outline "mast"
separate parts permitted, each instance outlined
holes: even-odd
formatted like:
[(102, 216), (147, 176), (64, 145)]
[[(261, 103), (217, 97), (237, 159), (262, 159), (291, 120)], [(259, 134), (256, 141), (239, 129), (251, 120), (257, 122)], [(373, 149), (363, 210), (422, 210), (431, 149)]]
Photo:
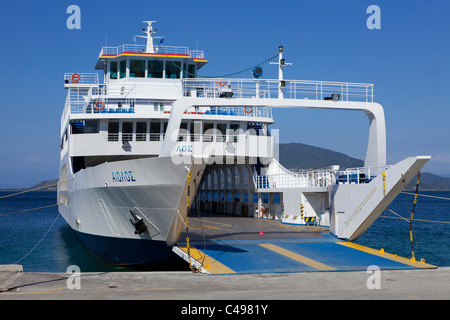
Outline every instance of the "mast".
[(142, 22), (147, 23), (147, 27), (143, 29), (143, 32), (146, 33), (146, 36), (144, 36), (136, 35), (139, 37), (144, 38), (147, 40), (146, 47), (146, 53), (155, 53), (155, 51), (153, 43), (153, 34), (157, 32), (157, 29), (153, 29), (152, 24), (152, 23), (156, 23), (158, 21), (144, 21)]
[(279, 65), (278, 70), (278, 78), (279, 82), (278, 87), (278, 98), (280, 99), (284, 99), (284, 89), (285, 85), (283, 72), (283, 68), (287, 65), (292, 65), (292, 63), (286, 63), (284, 58), (283, 60), (283, 46), (279, 46), (279, 61), (277, 62), (270, 62), (270, 64), (277, 64)]

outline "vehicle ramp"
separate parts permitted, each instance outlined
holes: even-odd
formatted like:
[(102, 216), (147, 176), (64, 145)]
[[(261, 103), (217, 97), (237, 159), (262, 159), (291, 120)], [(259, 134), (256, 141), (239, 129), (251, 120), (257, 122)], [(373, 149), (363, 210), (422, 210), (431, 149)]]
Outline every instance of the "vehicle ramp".
[[(432, 268), (437, 268), (424, 262), (415, 261), (353, 243), (335, 238), (327, 229), (318, 227), (283, 225), (278, 221), (253, 218), (222, 216), (215, 217), (209, 216), (198, 219), (191, 219), (188, 233), (184, 232), (181, 236), (178, 245), (174, 247), (173, 251), (201, 272), (212, 274), (284, 273), (330, 271), (367, 271), (370, 266), (376, 266), (381, 270)], [(189, 249), (186, 240), (189, 236)]]

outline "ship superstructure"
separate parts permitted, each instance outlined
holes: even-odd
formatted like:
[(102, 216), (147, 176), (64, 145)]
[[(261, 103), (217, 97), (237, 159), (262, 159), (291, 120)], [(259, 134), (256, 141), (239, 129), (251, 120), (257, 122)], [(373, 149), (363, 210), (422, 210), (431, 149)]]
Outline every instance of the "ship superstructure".
[[(276, 219), (283, 223), (327, 225), (336, 237), (353, 240), (361, 236), (387, 206), (427, 161), (430, 157), (412, 157), (392, 166), (386, 166), (386, 139), (383, 107), (374, 101), (373, 84), (293, 80), (284, 80), (283, 69), (288, 64), (283, 57), (283, 47), (278, 48), (279, 79), (263, 79), (261, 67), (254, 68), (252, 78), (200, 78), (197, 73), (207, 62), (203, 51), (162, 45), (161, 38), (155, 37), (154, 21), (145, 21), (145, 45), (128, 44), (102, 48), (95, 68), (103, 73), (68, 73), (64, 75), (67, 97), (61, 120), (61, 156), (60, 183), (58, 192), (59, 210), (69, 225), (95, 254), (115, 264), (134, 265), (156, 262), (170, 257), (186, 222), (186, 217), (196, 194), (198, 201), (196, 205), (203, 210), (229, 214)], [(368, 144), (364, 168), (351, 169), (334, 166), (320, 170), (295, 173), (284, 168), (277, 160), (277, 135), (268, 128), (274, 121), (272, 112), (273, 108), (308, 108), (363, 111), (370, 120)]]

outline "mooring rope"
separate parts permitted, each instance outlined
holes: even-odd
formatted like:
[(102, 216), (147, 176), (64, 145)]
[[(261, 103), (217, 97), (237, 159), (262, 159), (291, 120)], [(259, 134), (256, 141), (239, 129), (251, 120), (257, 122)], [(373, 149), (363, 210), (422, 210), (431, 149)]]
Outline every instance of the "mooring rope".
[[(432, 198), (447, 200), (450, 200), (450, 198), (443, 197), (439, 196), (435, 196), (423, 194), (420, 194), (419, 192), (418, 196), (420, 196)], [(413, 193), (402, 191), (401, 193), (409, 195), (415, 195), (415, 193)]]
[[(409, 220), (406, 218), (401, 216), (394, 212), (390, 209), (387, 209), (391, 212), (392, 212), (399, 216), (397, 217), (387, 216), (385, 215), (381, 215), (380, 218), (384, 218), (395, 219), (403, 220), (409, 223)], [(429, 220), (423, 219), (414, 219), (414, 221), (424, 222), (435, 223), (450, 224), (450, 221)]]
[(22, 210), (13, 212), (5, 213), (4, 214), (0, 214), (0, 216), (4, 216), (9, 215), (20, 213), (31, 211), (47, 208), (55, 206), (59, 205), (58, 204), (57, 202), (56, 204), (46, 205), (48, 206), (43, 206), (35, 208)]
[(27, 189), (27, 190), (16, 193), (11, 194), (3, 196), (0, 197), (0, 199), (1, 199), (18, 195), (34, 191), (39, 190), (45, 188), (47, 188), (51, 186), (57, 185), (60, 183), (58, 182), (56, 183), (39, 187), (31, 189)]
[(43, 236), (30, 251), (26, 254), (20, 259), (13, 263), (13, 264), (17, 264), (18, 263), (28, 256), (30, 253), (34, 251), (45, 238), (53, 227), (57, 220), (60, 214), (59, 215), (59, 211), (56, 217), (53, 222), (49, 228)]
[(417, 201), (418, 193), (419, 189), (420, 175), (420, 170), (417, 175), (417, 180), (415, 190), (413, 206), (411, 213), (409, 222), (410, 230), (410, 238), (412, 255), (411, 260), (414, 261), (415, 261), (414, 243), (414, 239), (413, 234), (414, 233), (413, 226), (413, 220), (415, 212)]

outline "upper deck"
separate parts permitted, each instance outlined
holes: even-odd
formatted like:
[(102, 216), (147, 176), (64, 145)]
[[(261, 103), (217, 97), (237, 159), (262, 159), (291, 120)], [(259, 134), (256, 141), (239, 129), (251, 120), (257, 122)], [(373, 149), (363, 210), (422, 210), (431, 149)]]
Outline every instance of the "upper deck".
[[(164, 117), (169, 117), (172, 102), (182, 97), (227, 99), (227, 104), (235, 98), (249, 98), (256, 99), (261, 98), (272, 99), (275, 103), (279, 98), (279, 89), (280, 81), (275, 79), (227, 79), (217, 78), (143, 79), (148, 81), (133, 81), (128, 77), (129, 82), (121, 83), (110, 81), (100, 85), (98, 74), (94, 73), (83, 73), (77, 74), (67, 73), (64, 75), (65, 85), (68, 90), (63, 116), (63, 120), (68, 114), (97, 114), (104, 117), (115, 115), (133, 114), (137, 116), (151, 112), (157, 112)], [(373, 102), (374, 96), (374, 89), (373, 84), (341, 82), (298, 80), (283, 80), (283, 99), (333, 100), (338, 101), (350, 101)], [(212, 108), (193, 108), (187, 111), (186, 115), (207, 116), (233, 116), (257, 118), (266, 118), (272, 123), (272, 108), (260, 108), (245, 109), (238, 105), (234, 107)], [(73, 76), (79, 81), (72, 82)]]
[[(225, 121), (224, 116), (231, 120), (239, 120), (234, 117), (241, 117), (244, 121), (250, 117), (252, 121), (273, 122), (271, 106), (276, 106), (277, 102), (283, 99), (295, 99), (373, 102), (374, 93), (373, 84), (341, 82), (298, 80), (284, 80), (283, 67), (290, 64), (283, 59), (283, 47), (279, 46), (278, 58), (278, 66), (279, 74), (278, 79), (262, 79), (260, 74), (253, 73), (253, 79), (223, 78), (198, 78), (197, 71), (207, 63), (204, 52), (200, 50), (191, 50), (187, 47), (175, 46), (162, 46), (163, 39), (155, 36), (157, 30), (151, 25), (156, 21), (144, 21), (148, 26), (142, 30), (146, 36), (138, 36), (146, 39), (146, 45), (126, 44), (115, 47), (106, 46), (102, 48), (97, 61), (96, 69), (103, 70), (103, 82), (99, 82), (99, 73), (68, 73), (64, 74), (65, 86), (68, 91), (62, 118), (64, 124), (72, 113), (77, 119), (82, 115), (88, 118), (93, 116), (107, 118), (152, 116), (169, 118), (174, 101), (183, 98), (193, 98), (192, 108), (190, 107), (184, 112), (187, 118), (218, 118)], [(262, 105), (244, 108), (237, 103), (233, 105), (234, 98), (269, 99), (268, 105)], [(202, 98), (217, 99), (213, 107), (205, 106), (195, 106)], [(224, 98), (226, 102), (222, 107), (220, 103)]]
[(101, 61), (105, 59), (110, 59), (122, 56), (145, 57), (157, 57), (180, 58), (188, 58), (192, 59), (197, 62), (207, 63), (207, 60), (205, 60), (204, 51), (198, 50), (191, 50), (187, 47), (179, 46), (158, 46), (154, 51), (156, 52), (146, 52), (146, 45), (124, 44), (124, 45), (113, 47), (106, 46), (101, 49), (96, 67), (96, 69), (102, 69), (104, 61)]

